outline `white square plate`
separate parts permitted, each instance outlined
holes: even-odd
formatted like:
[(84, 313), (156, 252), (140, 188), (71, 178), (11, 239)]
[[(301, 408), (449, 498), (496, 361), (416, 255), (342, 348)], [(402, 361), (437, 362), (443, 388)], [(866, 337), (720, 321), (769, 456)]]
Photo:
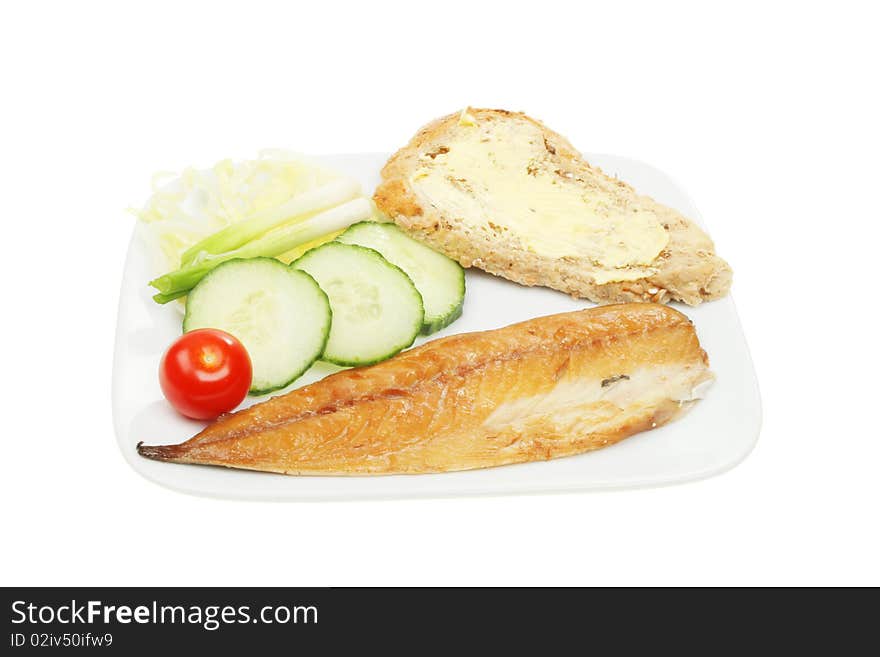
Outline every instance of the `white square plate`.
[[(149, 257), (136, 228), (129, 250), (122, 286), (116, 338), (113, 379), (113, 418), (120, 449), (133, 468), (147, 479), (185, 493), (226, 498), (291, 501), (425, 497), (578, 491), (655, 486), (708, 477), (732, 468), (747, 456), (758, 438), (761, 420), (760, 399), (755, 374), (733, 301), (730, 297), (694, 308), (680, 307), (693, 321), (717, 379), (706, 395), (687, 415), (664, 427), (637, 435), (600, 451), (548, 461), (445, 474), (348, 477), (300, 477), (150, 461), (137, 455), (135, 447), (140, 440), (150, 444), (183, 442), (205, 426), (177, 415), (162, 397), (157, 375), (160, 358), (165, 349), (180, 333), (181, 313), (171, 305), (159, 306), (151, 300)], [(592, 306), (550, 289), (525, 287), (469, 269), (463, 318), (435, 336), (496, 328), (534, 317)], [(588, 155), (587, 160), (633, 185), (636, 189), (700, 222), (699, 214), (683, 190), (661, 171), (638, 161), (607, 155)], [(366, 191), (374, 189), (387, 154), (361, 154), (322, 157), (318, 159), (361, 180)], [(318, 364), (291, 387), (313, 382), (338, 368)], [(248, 398), (244, 406), (260, 400)]]

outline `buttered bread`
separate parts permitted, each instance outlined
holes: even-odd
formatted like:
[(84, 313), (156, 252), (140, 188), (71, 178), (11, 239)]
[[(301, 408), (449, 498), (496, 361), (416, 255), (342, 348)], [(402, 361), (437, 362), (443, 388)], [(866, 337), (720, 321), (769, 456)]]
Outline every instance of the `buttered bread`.
[(637, 193), (632, 187), (587, 163), (566, 139), (526, 115), (502, 110), (469, 109), (437, 120), (420, 130), (406, 147), (397, 152), (382, 170), (382, 182), (373, 196), (377, 206), (409, 234), (469, 267), (474, 266), (525, 285), (547, 286), (594, 302), (661, 301), (679, 300), (691, 305), (725, 296), (731, 284), (731, 268), (715, 254), (713, 241), (694, 223), (675, 210)]

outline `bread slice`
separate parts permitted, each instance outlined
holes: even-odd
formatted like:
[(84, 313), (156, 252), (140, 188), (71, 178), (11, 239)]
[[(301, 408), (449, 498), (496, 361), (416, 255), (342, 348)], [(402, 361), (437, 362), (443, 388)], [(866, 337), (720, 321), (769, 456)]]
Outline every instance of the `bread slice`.
[(525, 114), (493, 109), (469, 109), (440, 118), (424, 127), (386, 163), (374, 199), (378, 207), (410, 235), (462, 263), (528, 286), (545, 286), (600, 303), (683, 301), (691, 306), (722, 297), (729, 291), (732, 273), (727, 263), (716, 255), (712, 241), (694, 222), (587, 163), (566, 139)]

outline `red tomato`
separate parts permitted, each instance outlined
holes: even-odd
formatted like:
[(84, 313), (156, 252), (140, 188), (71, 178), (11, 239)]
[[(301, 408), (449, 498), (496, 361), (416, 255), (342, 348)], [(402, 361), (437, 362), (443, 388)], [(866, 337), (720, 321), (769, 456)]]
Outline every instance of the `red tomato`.
[(252, 365), (249, 355), (240, 341), (224, 331), (213, 329), (199, 329), (184, 334), (169, 347), (162, 359), (159, 374), (160, 384), (164, 395), (176, 410), (187, 417), (204, 420), (213, 419), (225, 412), (232, 411), (245, 397), (252, 382)]

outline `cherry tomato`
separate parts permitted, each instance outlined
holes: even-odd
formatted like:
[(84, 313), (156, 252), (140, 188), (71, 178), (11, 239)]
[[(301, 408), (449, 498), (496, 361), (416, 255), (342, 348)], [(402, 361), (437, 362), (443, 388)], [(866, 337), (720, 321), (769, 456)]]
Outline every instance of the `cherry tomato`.
[(171, 345), (162, 358), (159, 374), (161, 388), (165, 397), (178, 412), (190, 418), (203, 420), (212, 419), (235, 408), (246, 396), (252, 380), (252, 365), (249, 355), (240, 341), (226, 332), (215, 329), (198, 329), (184, 334)]

